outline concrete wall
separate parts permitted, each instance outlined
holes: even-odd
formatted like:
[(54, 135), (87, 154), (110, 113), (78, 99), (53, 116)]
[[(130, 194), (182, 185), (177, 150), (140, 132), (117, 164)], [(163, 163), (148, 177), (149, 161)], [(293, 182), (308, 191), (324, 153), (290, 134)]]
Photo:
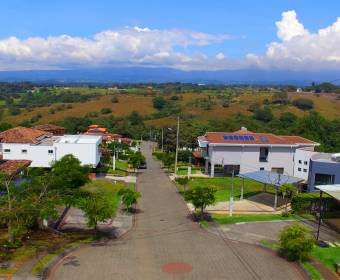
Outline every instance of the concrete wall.
[(297, 149), (295, 153), (294, 162), (294, 175), (295, 177), (303, 179), (307, 181), (309, 172), (310, 160), (313, 155), (317, 153), (316, 152), (308, 150), (302, 149)]
[[(100, 160), (100, 155), (99, 148), (100, 140), (96, 143), (55, 143), (51, 146), (23, 144), (2, 143), (3, 159), (6, 160), (21, 160), (23, 159), (32, 161), (30, 167), (50, 167), (53, 161), (60, 160), (64, 155), (71, 154), (80, 160), (83, 165), (90, 165), (96, 167)], [(10, 149), (10, 152), (5, 153), (5, 149)], [(53, 151), (53, 153), (48, 153), (49, 149)], [(23, 153), (22, 150), (27, 150), (27, 153)]]
[[(55, 152), (53, 146), (36, 146), (28, 144), (20, 144), (2, 143), (3, 157), (4, 160), (31, 160), (32, 162), (30, 166), (33, 167), (49, 167), (55, 159)], [(48, 150), (53, 150), (53, 153), (51, 154), (48, 153)], [(10, 149), (10, 152), (5, 152), (6, 149)], [(23, 153), (22, 150), (27, 150), (27, 153)]]
[(213, 146), (209, 145), (209, 162), (212, 164), (222, 164), (222, 159), (224, 165), (240, 165), (240, 173), (248, 172), (257, 171), (261, 168), (270, 171), (274, 168), (284, 168), (284, 174), (293, 176), (294, 170), (294, 160), (295, 148), (291, 147), (283, 147), (269, 146), (268, 162), (260, 162), (259, 158), (260, 154), (260, 146)]

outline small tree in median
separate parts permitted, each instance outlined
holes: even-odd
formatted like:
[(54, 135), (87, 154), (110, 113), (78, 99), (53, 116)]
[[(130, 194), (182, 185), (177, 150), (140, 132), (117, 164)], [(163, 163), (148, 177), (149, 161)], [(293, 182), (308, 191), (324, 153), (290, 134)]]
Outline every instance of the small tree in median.
[(95, 193), (87, 193), (85, 197), (81, 199), (79, 205), (80, 209), (84, 211), (87, 221), (88, 226), (95, 229), (97, 232), (97, 226), (98, 222), (104, 222), (110, 218), (111, 218), (114, 213), (114, 209), (113, 209), (112, 205), (107, 197), (104, 192), (99, 192)]
[(199, 186), (194, 188), (193, 188), (185, 192), (185, 200), (192, 203), (195, 208), (195, 210), (200, 209), (200, 214), (202, 218), (203, 216), (203, 212), (205, 208), (209, 205), (213, 205), (216, 201), (215, 197), (216, 189), (213, 187), (207, 186), (205, 187)]
[(189, 181), (189, 179), (186, 175), (186, 177), (180, 177), (176, 178), (176, 182), (182, 186), (183, 186), (184, 193), (185, 191), (186, 193), (186, 189)]
[(312, 250), (315, 242), (314, 238), (310, 229), (297, 223), (290, 226), (285, 227), (280, 233), (279, 238), (280, 248), (280, 252), (287, 257), (290, 261), (300, 260), (304, 260), (308, 257)]
[(139, 197), (140, 199), (141, 195), (139, 192), (138, 192), (128, 188), (122, 188), (124, 189), (120, 189), (118, 193), (122, 198), (122, 202), (123, 202), (125, 206), (127, 211), (131, 211), (132, 209), (132, 205), (136, 203)]

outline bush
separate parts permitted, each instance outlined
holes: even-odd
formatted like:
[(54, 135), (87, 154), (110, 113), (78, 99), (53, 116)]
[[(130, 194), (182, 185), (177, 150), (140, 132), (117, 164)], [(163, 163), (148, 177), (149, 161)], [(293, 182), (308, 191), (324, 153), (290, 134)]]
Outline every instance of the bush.
[(112, 110), (109, 108), (102, 108), (101, 111), (102, 114), (108, 114), (112, 113)]
[[(294, 197), (293, 198), (291, 202), (291, 206), (293, 214), (294, 213), (311, 213), (319, 211), (319, 193), (300, 193)], [(328, 196), (324, 195), (323, 199), (322, 197), (324, 208), (324, 212), (327, 211), (335, 211), (339, 210), (339, 205), (336, 201), (336, 200)]]
[(292, 102), (293, 105), (302, 110), (309, 110), (314, 108), (314, 102), (311, 100), (304, 98), (300, 98), (295, 100)]
[(155, 97), (153, 100), (153, 106), (154, 108), (159, 110), (163, 109), (166, 105), (167, 103), (165, 99), (163, 97), (159, 96), (160, 97)]
[(118, 103), (119, 101), (117, 96), (113, 96), (111, 100), (112, 103)]
[(122, 198), (122, 200), (125, 206), (127, 211), (131, 211), (132, 207), (132, 205), (136, 203), (139, 197), (140, 199), (141, 195), (141, 194), (131, 189), (126, 188), (124, 189), (120, 189), (118, 193)]
[(200, 209), (201, 216), (203, 216), (203, 212), (205, 208), (209, 205), (213, 205), (214, 204), (216, 200), (215, 196), (216, 190), (217, 192), (216, 188), (208, 186), (200, 186), (191, 189), (185, 192), (185, 200), (192, 203), (195, 208), (195, 210)]
[(273, 115), (271, 109), (268, 107), (263, 108), (265, 109), (259, 109), (255, 110), (255, 116), (254, 114), (255, 119), (265, 122), (271, 122), (269, 121), (273, 120)]
[(279, 236), (280, 252), (290, 260), (293, 261), (299, 260), (303, 260), (307, 259), (313, 248), (315, 241), (314, 237), (310, 229), (306, 227), (299, 224), (293, 224), (293, 225), (285, 227), (281, 232)]

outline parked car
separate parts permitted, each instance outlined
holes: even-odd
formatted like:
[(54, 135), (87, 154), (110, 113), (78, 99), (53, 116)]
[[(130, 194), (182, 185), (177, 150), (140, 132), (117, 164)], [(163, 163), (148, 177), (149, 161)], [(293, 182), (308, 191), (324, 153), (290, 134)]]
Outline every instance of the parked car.
[(139, 169), (147, 169), (147, 165), (146, 162), (144, 162), (140, 164)]

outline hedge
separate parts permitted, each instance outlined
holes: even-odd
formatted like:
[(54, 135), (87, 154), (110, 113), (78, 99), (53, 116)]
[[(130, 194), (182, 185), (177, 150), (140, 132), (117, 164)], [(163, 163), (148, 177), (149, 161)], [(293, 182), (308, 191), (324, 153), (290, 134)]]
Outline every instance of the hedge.
[[(292, 211), (295, 213), (312, 213), (319, 212), (319, 205), (320, 197), (319, 199), (320, 194), (318, 193), (301, 193), (294, 197), (293, 198), (291, 203)], [(322, 210), (325, 212), (332, 211), (339, 211), (340, 209), (340, 203), (335, 200), (335, 199), (331, 197), (326, 194), (323, 194), (322, 202), (324, 207), (326, 207)]]

